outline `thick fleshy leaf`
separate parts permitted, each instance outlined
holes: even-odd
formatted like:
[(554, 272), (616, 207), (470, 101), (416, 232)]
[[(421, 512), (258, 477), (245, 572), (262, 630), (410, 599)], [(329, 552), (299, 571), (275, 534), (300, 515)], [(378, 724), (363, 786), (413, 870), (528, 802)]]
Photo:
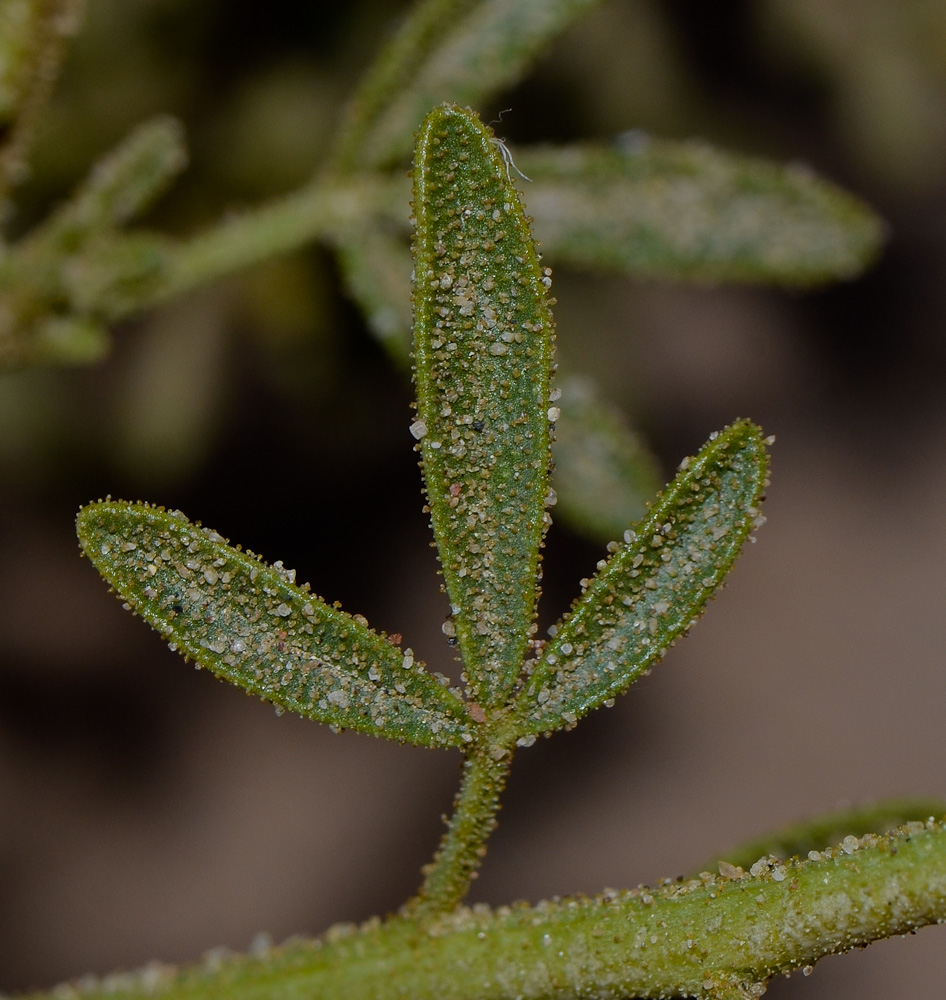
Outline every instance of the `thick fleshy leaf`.
[(522, 740), (574, 724), (578, 718), (622, 692), (663, 655), (666, 649), (691, 625), (728, 572), (748, 534), (761, 522), (759, 507), (767, 481), (768, 457), (759, 428), (740, 420), (712, 437), (696, 458), (685, 460), (676, 478), (655, 503), (648, 517), (628, 532), (590, 582), (534, 666), (514, 709), (512, 724)]
[(180, 652), (222, 678), (281, 707), (331, 725), (425, 746), (461, 746), (469, 741), (470, 720), (461, 701), (414, 659), (411, 649), (401, 649), (364, 622), (322, 601), (294, 582), (294, 572), (228, 545), (217, 533), (191, 522), (181, 514), (146, 505), (104, 500), (82, 508), (76, 526), (84, 553), (121, 597)]
[(446, 105), (431, 112), (419, 134), (414, 169), (415, 253), (415, 358), (418, 414), (410, 430), (420, 442), (430, 513), (453, 614), (444, 631), (458, 641), (473, 699), (482, 707), (499, 703), (516, 681), (533, 627), (540, 549), (546, 522), (545, 508), (548, 498), (549, 424), (559, 413), (549, 402), (552, 337), (548, 271), (542, 268), (499, 144), (471, 112)]
[(614, 269), (643, 276), (705, 281), (759, 282), (802, 285), (854, 276), (875, 258), (883, 239), (884, 225), (870, 207), (806, 168), (730, 154), (699, 143), (660, 141), (634, 135), (623, 146), (526, 149), (517, 152), (517, 162), (532, 181), (526, 192), (527, 209), (534, 218), (537, 238), (553, 261), (588, 267)]
[(603, 543), (621, 535), (626, 525), (645, 516), (647, 504), (662, 486), (657, 463), (644, 444), (631, 429), (619, 411), (598, 398), (593, 381), (585, 377), (559, 378), (558, 384), (562, 394), (561, 410), (552, 447), (554, 466), (552, 481), (557, 497), (556, 521), (564, 520), (587, 536)]
[[(392, 57), (382, 56), (377, 69), (368, 77), (363, 97), (356, 98), (353, 115), (358, 115), (360, 99), (372, 104), (371, 121), (358, 123), (366, 134), (357, 159), (361, 166), (384, 166), (396, 162), (410, 151), (410, 139), (431, 106), (443, 101), (481, 106), (500, 90), (518, 81), (528, 67), (551, 42), (601, 0), (481, 0), (477, 2), (450, 0), (431, 0), (419, 6), (415, 17), (423, 32), (418, 45), (392, 44)], [(403, 33), (405, 40), (413, 26), (410, 22)]]

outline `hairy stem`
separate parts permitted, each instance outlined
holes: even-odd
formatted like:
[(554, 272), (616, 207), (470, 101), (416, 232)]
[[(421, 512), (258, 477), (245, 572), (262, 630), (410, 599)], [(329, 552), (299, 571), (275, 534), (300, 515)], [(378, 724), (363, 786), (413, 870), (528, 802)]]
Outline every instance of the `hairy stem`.
[[(203, 233), (172, 246), (169, 275), (158, 284), (148, 299), (136, 304), (136, 309), (168, 300), (194, 287), (242, 268), (299, 248), (338, 229), (357, 224), (392, 201), (384, 183), (373, 178), (359, 177), (344, 183), (316, 182), (245, 213), (233, 216), (209, 228)], [(397, 196), (402, 195), (403, 182), (396, 185)]]
[(497, 761), (486, 750), (476, 750), (465, 759), (460, 788), (455, 800), (453, 814), (433, 860), (424, 870), (424, 880), (416, 896), (406, 904), (406, 912), (414, 919), (421, 921), (452, 910), (466, 895), (485, 854), (485, 843), (497, 824), (496, 815), (499, 808), (499, 798), (508, 777), (511, 755), (506, 753)]
[[(707, 875), (688, 883), (671, 883), (655, 889), (500, 909), (462, 909), (423, 924), (405, 918), (370, 923), (360, 930), (340, 928), (318, 941), (292, 943), (264, 954), (177, 972), (150, 967), (139, 975), (114, 976), (82, 994), (118, 1000), (148, 995), (173, 1000), (203, 1000), (226, 994), (228, 1000), (263, 1000), (278, 993), (281, 1000), (385, 1000), (408, 996), (418, 1000), (542, 1000), (574, 998), (659, 997), (749, 998), (760, 996), (769, 977), (812, 965), (821, 958), (946, 919), (946, 827), (933, 821), (909, 825), (890, 837), (847, 838), (841, 847), (815, 854), (811, 860), (752, 865), (757, 874), (728, 878)], [(56, 998), (70, 996), (60, 988)]]

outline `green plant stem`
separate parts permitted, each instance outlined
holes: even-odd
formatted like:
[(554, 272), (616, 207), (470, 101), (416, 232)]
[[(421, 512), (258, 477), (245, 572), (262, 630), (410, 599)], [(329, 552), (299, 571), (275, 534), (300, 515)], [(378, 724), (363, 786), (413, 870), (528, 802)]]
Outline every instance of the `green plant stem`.
[(507, 752), (497, 760), (485, 749), (476, 749), (465, 759), (460, 788), (455, 799), (454, 810), (433, 861), (424, 870), (424, 880), (416, 896), (406, 904), (406, 911), (413, 919), (422, 921), (451, 910), (464, 898), (485, 854), (487, 839), (495, 828), (500, 796), (507, 780), (512, 754)]
[[(317, 942), (293, 942), (260, 956), (244, 957), (179, 972), (151, 968), (138, 975), (113, 976), (82, 994), (115, 999), (155, 995), (170, 1000), (204, 1000), (225, 995), (229, 1000), (312, 1000), (397, 1000), (549, 1000), (555, 998), (677, 997), (758, 998), (771, 976), (809, 967), (821, 958), (946, 919), (946, 829), (941, 822), (910, 825), (891, 837), (869, 837), (820, 854), (815, 860), (762, 867), (761, 874), (734, 879), (705, 875), (699, 880), (592, 899), (584, 898), (500, 909), (464, 908), (423, 925), (405, 918), (334, 930)], [(54, 997), (70, 997), (59, 987)]]
[[(380, 178), (361, 175), (342, 181), (320, 180), (240, 214), (234, 214), (187, 239), (174, 239), (141, 230), (131, 234), (105, 232), (64, 252), (58, 219), (23, 241), (0, 264), (0, 367), (34, 360), (35, 325), (47, 318), (73, 314), (81, 321), (112, 322), (166, 302), (203, 285), (280, 254), (297, 250), (321, 238), (333, 241), (339, 233), (351, 232), (377, 216), (398, 220), (407, 229), (406, 193), (409, 188), (404, 178)], [(74, 213), (71, 206), (58, 214), (67, 221)]]
[(280, 254), (295, 250), (318, 238), (342, 229), (364, 223), (365, 218), (390, 206), (393, 200), (403, 201), (404, 182), (399, 177), (394, 185), (396, 193), (390, 191), (392, 184), (379, 179), (360, 176), (343, 183), (319, 181), (242, 214), (235, 215), (209, 228), (206, 232), (170, 246), (169, 273), (159, 282), (148, 297), (134, 306), (135, 310), (170, 299), (201, 284)]

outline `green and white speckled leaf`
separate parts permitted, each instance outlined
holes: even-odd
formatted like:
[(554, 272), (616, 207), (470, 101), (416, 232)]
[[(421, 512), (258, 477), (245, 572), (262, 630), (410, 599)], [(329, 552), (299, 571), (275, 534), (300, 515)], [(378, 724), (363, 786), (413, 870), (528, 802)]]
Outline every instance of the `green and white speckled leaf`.
[(861, 272), (876, 257), (884, 238), (884, 224), (866, 204), (805, 168), (733, 154), (694, 142), (657, 141), (643, 136), (626, 143), (624, 149), (587, 146), (517, 150), (517, 162), (532, 181), (526, 193), (527, 210), (534, 218), (537, 237), (553, 262), (593, 268), (607, 268), (642, 276), (702, 281), (761, 282), (797, 286), (851, 277)]
[(712, 437), (696, 458), (685, 460), (677, 476), (655, 503), (647, 518), (625, 533), (624, 543), (612, 543), (613, 555), (599, 564), (599, 569), (535, 664), (513, 711), (512, 724), (522, 740), (574, 724), (582, 716), (621, 693), (663, 655), (667, 648), (690, 627), (728, 572), (751, 530), (761, 523), (759, 508), (767, 481), (768, 460), (760, 429), (747, 421), (738, 421)]
[(360, 619), (333, 607), (294, 583), (294, 572), (230, 546), (216, 533), (162, 508), (116, 501), (88, 504), (78, 514), (77, 529), (83, 550), (101, 574), (127, 603), (184, 655), (224, 679), (283, 708), (331, 725), (425, 746), (462, 746), (469, 741), (470, 722), (462, 702), (414, 659), (412, 650), (399, 648)]
[[(556, 383), (563, 396), (552, 445), (553, 469), (551, 482), (557, 497), (554, 519), (601, 543), (620, 535), (627, 524), (645, 515), (647, 503), (661, 487), (657, 462), (618, 409), (601, 399), (592, 380), (584, 376), (561, 377), (561, 368)], [(406, 364), (411, 325), (410, 290), (411, 259), (407, 250), (395, 236), (375, 227), (337, 234), (335, 242), (342, 271), (351, 296), (358, 302), (372, 330), (397, 365)]]
[(552, 337), (548, 271), (543, 269), (499, 145), (486, 127), (469, 111), (446, 105), (430, 112), (419, 134), (414, 166), (415, 258), (414, 311), (417, 418), (410, 430), (420, 442), (431, 517), (453, 615), (444, 630), (458, 642), (472, 699), (483, 708), (500, 704), (517, 680), (534, 624), (540, 549), (547, 519), (550, 422), (559, 414), (549, 403)]

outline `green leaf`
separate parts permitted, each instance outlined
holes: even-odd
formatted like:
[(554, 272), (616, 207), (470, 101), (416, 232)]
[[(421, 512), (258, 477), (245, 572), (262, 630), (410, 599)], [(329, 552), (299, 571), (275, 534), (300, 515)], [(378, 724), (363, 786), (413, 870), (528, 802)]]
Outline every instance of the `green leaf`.
[(28, 346), (20, 360), (25, 360), (32, 364), (64, 365), (93, 364), (107, 355), (111, 341), (107, 330), (102, 324), (94, 320), (78, 316), (54, 316), (41, 318), (31, 332)]
[(629, 523), (645, 516), (647, 503), (659, 490), (661, 483), (657, 463), (644, 444), (629, 427), (620, 411), (599, 399), (592, 381), (584, 377), (559, 378), (562, 395), (561, 414), (557, 422), (552, 450), (554, 465), (552, 481), (557, 496), (556, 521), (564, 520), (587, 536), (603, 543), (620, 535)]
[(34, 35), (40, 21), (42, 10), (38, 5), (22, 0), (12, 2), (6, 1), (0, 8), (0, 119), (6, 131), (15, 119), (18, 108), (33, 68), (30, 64), (35, 47)]
[(82, 16), (82, 0), (1, 0), (0, 5), (0, 210), (5, 210), (10, 187), (22, 181), (28, 173), (26, 157), (38, 121), (51, 93), (65, 50), (66, 37), (74, 33)]
[(418, 414), (411, 430), (420, 443), (431, 518), (454, 616), (444, 629), (458, 641), (473, 698), (483, 708), (501, 702), (518, 677), (533, 624), (539, 568), (539, 551), (547, 522), (545, 507), (548, 497), (549, 424), (558, 414), (548, 405), (552, 347), (552, 320), (548, 298), (549, 272), (541, 267), (531, 234), (496, 140), (471, 112), (444, 105), (429, 114), (419, 134), (414, 169), (415, 253), (415, 356)]
[[(395, 34), (369, 68), (349, 105), (333, 154), (334, 164), (340, 174), (357, 168), (363, 158), (363, 147), (366, 135), (396, 97), (407, 89), (430, 53), (454, 23), (483, 0), (417, 0)], [(432, 104), (443, 98), (435, 98), (422, 111), (423, 115)]]
[[(885, 834), (908, 823), (926, 822), (929, 818), (946, 816), (946, 802), (936, 799), (892, 799), (857, 808), (842, 810), (798, 823), (743, 844), (720, 856), (727, 871), (740, 867), (747, 870), (762, 857), (786, 859), (795, 856), (805, 858), (812, 852), (840, 844), (848, 837), (860, 838), (868, 834)], [(720, 863), (716, 860), (706, 870), (712, 870)]]
[(405, 242), (379, 225), (373, 226), (350, 227), (333, 238), (342, 274), (351, 297), (358, 303), (372, 332), (399, 368), (405, 369), (409, 367), (412, 322), (410, 289), (412, 261)]
[(161, 116), (138, 127), (96, 166), (69, 201), (23, 238), (0, 262), (0, 296), (6, 321), (0, 334), (0, 365), (56, 363), (85, 363), (98, 359), (109, 347), (104, 323), (135, 310), (167, 281), (170, 265), (171, 241), (155, 233), (122, 231), (120, 227), (145, 208), (187, 163), (181, 126), (172, 118)]
[(83, 550), (102, 575), (126, 602), (179, 651), (220, 677), (279, 706), (330, 725), (425, 746), (461, 746), (469, 741), (469, 719), (461, 701), (415, 660), (410, 649), (400, 649), (364, 622), (331, 606), (294, 583), (294, 572), (232, 547), (216, 533), (162, 508), (116, 501), (89, 504), (78, 514), (77, 529)]
[(384, 90), (369, 76), (374, 103), (370, 128), (364, 123), (365, 138), (357, 158), (360, 166), (375, 167), (393, 165), (409, 152), (411, 137), (432, 105), (445, 101), (481, 106), (502, 89), (516, 83), (539, 54), (572, 23), (601, 0), (481, 0), (477, 3), (436, 0), (418, 7), (417, 18), (425, 18), (422, 50), (396, 43), (399, 59), (378, 63), (383, 69)]
[[(556, 520), (601, 543), (620, 535), (628, 523), (645, 515), (647, 501), (658, 492), (661, 482), (656, 461), (625, 420), (620, 411), (600, 400), (591, 379), (574, 376), (557, 380), (564, 400), (556, 425), (552, 446), (553, 464), (552, 483), (557, 497)], [(397, 365), (406, 368), (410, 335), (410, 256), (400, 240), (379, 226), (359, 228), (333, 238), (348, 291), (361, 308), (372, 331)]]
[(751, 530), (761, 522), (759, 507), (767, 481), (767, 457), (760, 430), (748, 421), (738, 421), (712, 437), (695, 459), (685, 460), (678, 475), (656, 502), (648, 517), (626, 533), (623, 544), (612, 543), (613, 556), (599, 564), (599, 570), (536, 662), (515, 707), (511, 721), (523, 740), (576, 723), (577, 719), (622, 692), (662, 656), (666, 649), (690, 627), (728, 572)]
[(851, 277), (863, 270), (877, 255), (884, 235), (883, 223), (872, 210), (856, 198), (798, 165), (782, 165), (719, 151), (700, 143), (659, 141), (642, 136), (625, 142), (624, 148), (580, 147), (517, 150), (517, 162), (533, 181), (526, 190), (526, 200), (541, 246), (557, 262), (623, 271), (642, 276), (704, 281), (768, 282), (793, 286)]
[(93, 235), (122, 226), (141, 213), (164, 191), (188, 163), (182, 124), (170, 116), (160, 115), (136, 127), (120, 144), (97, 163), (88, 177), (67, 202), (31, 233), (23, 245), (58, 243), (65, 250), (74, 250), (79, 242)]

